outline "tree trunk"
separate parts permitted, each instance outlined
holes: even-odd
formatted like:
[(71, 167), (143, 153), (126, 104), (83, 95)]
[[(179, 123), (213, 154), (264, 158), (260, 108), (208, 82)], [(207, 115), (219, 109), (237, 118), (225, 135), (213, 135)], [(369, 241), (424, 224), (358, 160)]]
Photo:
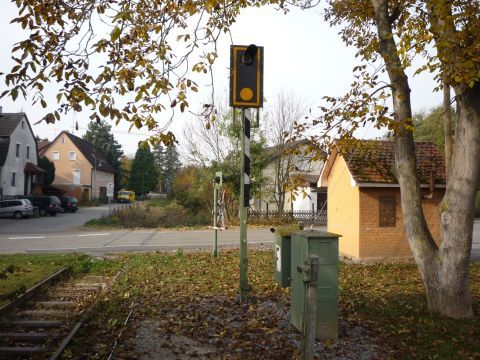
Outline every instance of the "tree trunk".
[(453, 147), (452, 123), (451, 114), (450, 91), (450, 86), (445, 80), (443, 83), (443, 97), (444, 113), (443, 117), (444, 121), (444, 134), (445, 142), (444, 140), (445, 150), (445, 167), (447, 179), (449, 178), (451, 170), (451, 163)]
[(480, 169), (478, 158), (480, 154), (480, 107), (478, 83), (475, 87), (462, 95), (460, 89), (456, 90), (459, 107), (455, 147), (453, 154), (451, 179), (448, 183), (445, 198), (441, 205), (441, 246), (437, 247), (427, 226), (422, 207), (422, 196), (416, 172), (415, 148), (411, 128), (411, 115), (410, 92), (408, 80), (397, 53), (388, 8), (388, 0), (372, 0), (375, 11), (380, 46), (379, 51), (384, 60), (391, 83), (395, 118), (395, 145), (396, 173), (401, 192), (401, 201), (405, 230), (414, 259), (418, 266), (426, 291), (429, 310), (454, 318), (464, 318), (473, 316), (469, 282), (469, 266), (472, 238), (475, 190), (477, 189)]
[(473, 88), (455, 88), (458, 111), (457, 115), (456, 134), (452, 159), (452, 168), (446, 191), (445, 197), (440, 207), (441, 215), (441, 243), (438, 256), (440, 264), (439, 274), (441, 274), (438, 298), (432, 305), (433, 309), (445, 315), (456, 318), (469, 317), (473, 315), (470, 291), (469, 269), (475, 208), (474, 201), (480, 178), (480, 85), (478, 81)]

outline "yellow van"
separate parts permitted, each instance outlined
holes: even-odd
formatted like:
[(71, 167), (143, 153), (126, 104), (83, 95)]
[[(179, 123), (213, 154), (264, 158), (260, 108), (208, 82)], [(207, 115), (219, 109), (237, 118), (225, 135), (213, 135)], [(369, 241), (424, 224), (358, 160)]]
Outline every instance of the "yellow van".
[(136, 200), (135, 193), (134, 191), (130, 191), (122, 189), (117, 194), (117, 201), (121, 203), (128, 203), (133, 202)]

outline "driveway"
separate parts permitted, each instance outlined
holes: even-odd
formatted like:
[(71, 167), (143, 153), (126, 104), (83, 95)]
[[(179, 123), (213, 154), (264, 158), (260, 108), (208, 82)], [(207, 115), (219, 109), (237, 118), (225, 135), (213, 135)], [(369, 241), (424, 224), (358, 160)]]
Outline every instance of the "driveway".
[(25, 234), (48, 233), (71, 231), (73, 229), (84, 225), (88, 220), (99, 217), (108, 212), (109, 206), (107, 205), (103, 205), (99, 207), (81, 207), (76, 213), (64, 213), (53, 216), (38, 217), (25, 219), (16, 220), (9, 218), (0, 218), (0, 234)]

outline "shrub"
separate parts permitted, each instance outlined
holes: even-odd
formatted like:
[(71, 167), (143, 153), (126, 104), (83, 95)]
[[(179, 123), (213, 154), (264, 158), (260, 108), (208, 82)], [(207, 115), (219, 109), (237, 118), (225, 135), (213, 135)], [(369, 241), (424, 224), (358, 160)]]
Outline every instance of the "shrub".
[(88, 221), (85, 225), (86, 226), (96, 226), (117, 227), (121, 225), (121, 223), (120, 219), (116, 216), (109, 215), (107, 216), (103, 216), (97, 219), (92, 219)]
[(130, 228), (147, 228), (188, 226), (208, 225), (211, 221), (211, 217), (207, 217), (205, 213), (201, 211), (196, 213), (189, 213), (189, 211), (179, 204), (172, 202), (161, 207), (155, 202), (153, 207), (150, 201), (143, 204), (126, 207), (113, 210), (110, 215), (101, 217), (101, 218), (89, 221), (85, 226), (108, 226)]
[(81, 201), (81, 205), (84, 206), (88, 206), (89, 204), (89, 194), (85, 192), (82, 192)]

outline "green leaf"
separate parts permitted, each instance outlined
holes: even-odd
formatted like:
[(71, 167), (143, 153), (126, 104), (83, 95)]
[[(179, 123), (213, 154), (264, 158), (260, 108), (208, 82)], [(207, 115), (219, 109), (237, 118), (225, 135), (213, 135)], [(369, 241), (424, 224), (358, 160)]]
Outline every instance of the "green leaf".
[(111, 37), (111, 41), (114, 42), (119, 38), (121, 33), (121, 29), (117, 26), (112, 31), (110, 35)]

